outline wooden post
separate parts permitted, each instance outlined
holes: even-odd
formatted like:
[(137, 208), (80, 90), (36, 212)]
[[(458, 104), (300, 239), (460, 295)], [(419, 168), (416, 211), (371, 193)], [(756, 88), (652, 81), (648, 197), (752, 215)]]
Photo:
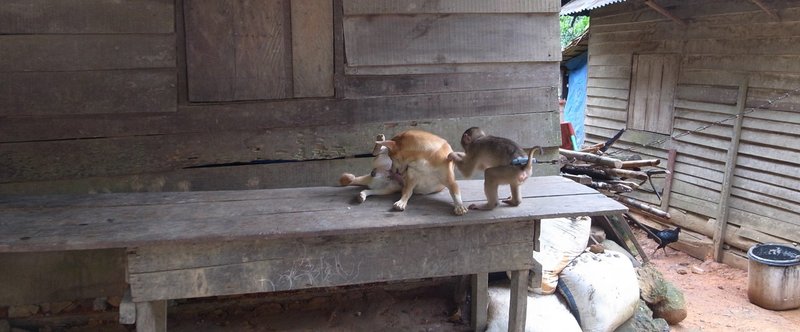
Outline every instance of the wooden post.
[(744, 115), (743, 113), (746, 103), (749, 82), (749, 78), (745, 77), (739, 87), (737, 103), (737, 117), (732, 132), (731, 145), (728, 150), (720, 196), (720, 200), (717, 213), (717, 226), (715, 230), (713, 238), (714, 256), (715, 261), (722, 262), (723, 254), (723, 247), (728, 216), (728, 208), (731, 188), (735, 170)]
[(471, 296), (472, 300), (471, 311), (471, 324), (475, 332), (476, 331), (482, 331), (486, 330), (487, 324), (488, 285), (488, 273), (479, 273), (471, 276)]
[(667, 164), (666, 169), (668, 172), (665, 178), (663, 190), (661, 201), (661, 210), (669, 213), (669, 205), (671, 194), (671, 188), (674, 176), (674, 166), (676, 161), (676, 157), (677, 153), (675, 148), (668, 150)]
[(510, 301), (508, 329), (509, 332), (525, 332), (527, 305), (527, 287), (529, 270), (525, 269), (525, 270), (511, 271), (510, 297)]
[(161, 300), (157, 301), (141, 302), (136, 303), (136, 332), (166, 332), (167, 312), (166, 300)]

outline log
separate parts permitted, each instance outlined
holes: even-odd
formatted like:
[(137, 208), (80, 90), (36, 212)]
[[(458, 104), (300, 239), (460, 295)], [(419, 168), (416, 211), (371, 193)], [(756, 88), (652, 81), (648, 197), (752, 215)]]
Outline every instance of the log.
[(568, 164), (562, 167), (562, 172), (577, 175), (585, 175), (590, 177), (595, 180), (611, 180), (612, 178), (605, 173), (602, 169), (591, 167), (583, 167), (571, 165)]
[[(623, 178), (632, 178), (644, 181), (648, 179), (648, 175), (644, 172), (625, 169), (608, 169), (604, 171), (610, 176), (615, 176)], [(623, 161), (623, 166), (625, 163)]]
[(592, 183), (592, 179), (590, 176), (586, 175), (577, 175), (565, 173), (562, 173), (561, 176), (574, 181), (580, 184), (587, 185), (588, 185)]
[(635, 189), (637, 189), (641, 186), (637, 183), (631, 182), (632, 181), (614, 180), (608, 180), (610, 181), (606, 181), (610, 184), (619, 184)]
[(663, 218), (669, 219), (671, 218), (670, 214), (660, 209), (638, 201), (628, 197), (616, 195), (614, 198), (629, 207), (638, 210)]
[(605, 143), (600, 143), (581, 149), (580, 152), (589, 153), (593, 153), (593, 154), (600, 150), (600, 149), (604, 147)]
[(622, 165), (619, 167), (615, 167), (618, 168), (625, 168), (623, 169), (638, 168), (648, 166), (656, 166), (660, 164), (660, 160), (658, 159), (649, 159), (645, 160), (637, 160), (625, 161), (621, 161)]
[(585, 153), (577, 151), (572, 151), (564, 149), (559, 149), (559, 153), (564, 156), (568, 158), (575, 159), (599, 165), (616, 168), (622, 168), (623, 162), (620, 160), (612, 158), (600, 156), (588, 153)]
[(607, 190), (617, 192), (632, 192), (633, 190), (632, 188), (623, 184), (616, 183), (598, 182), (593, 182), (587, 186), (601, 190)]

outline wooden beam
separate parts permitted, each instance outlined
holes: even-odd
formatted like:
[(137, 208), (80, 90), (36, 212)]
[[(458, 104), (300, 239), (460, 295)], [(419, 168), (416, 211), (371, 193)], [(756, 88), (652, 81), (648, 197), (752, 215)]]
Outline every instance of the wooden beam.
[(775, 11), (765, 5), (762, 0), (750, 0), (770, 16), (776, 20), (780, 20), (780, 18)]
[(664, 181), (663, 191), (661, 195), (661, 209), (667, 212), (669, 207), (669, 203), (671, 196), (672, 184), (674, 176), (674, 168), (677, 154), (676, 149), (668, 149), (667, 165), (666, 169), (668, 172)]
[(687, 26), (687, 23), (682, 19), (676, 16), (660, 5), (651, 0), (646, 0), (644, 3), (650, 7), (654, 10), (666, 17), (678, 23), (683, 26)]
[(746, 106), (747, 95), (749, 83), (749, 77), (745, 77), (739, 87), (737, 103), (737, 112), (738, 116), (734, 125), (731, 140), (731, 145), (728, 150), (724, 175), (723, 179), (717, 216), (717, 226), (715, 230), (713, 238), (714, 258), (716, 262), (722, 262), (723, 256), (723, 247), (728, 217), (728, 208), (732, 184), (738, 153), (740, 139), (744, 116), (743, 112)]

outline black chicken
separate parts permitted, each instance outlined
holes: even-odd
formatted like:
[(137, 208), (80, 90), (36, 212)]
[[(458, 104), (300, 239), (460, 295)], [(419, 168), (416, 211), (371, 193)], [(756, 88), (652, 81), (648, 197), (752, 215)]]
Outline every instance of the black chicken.
[(654, 239), (658, 244), (652, 255), (656, 253), (658, 249), (663, 249), (666, 256), (667, 254), (666, 249), (665, 249), (668, 244), (673, 243), (678, 241), (681, 228), (677, 226), (675, 229), (671, 229), (659, 230), (649, 226), (639, 223), (638, 223), (647, 233), (648, 238)]

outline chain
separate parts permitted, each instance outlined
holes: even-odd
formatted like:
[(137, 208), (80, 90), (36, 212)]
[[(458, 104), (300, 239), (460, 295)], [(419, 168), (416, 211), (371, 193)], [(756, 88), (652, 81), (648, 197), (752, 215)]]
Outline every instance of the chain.
[(675, 139), (701, 132), (711, 127), (717, 126), (729, 121), (746, 115), (760, 109), (767, 109), (773, 105), (774, 103), (796, 94), (800, 92), (800, 88), (798, 88), (787, 92), (780, 96), (774, 99), (768, 99), (765, 103), (753, 108), (747, 108), (740, 113), (728, 117), (721, 120), (698, 127), (693, 130), (689, 130), (668, 136), (668, 137), (652, 141), (639, 147), (632, 147), (609, 152), (608, 155), (613, 155), (624, 152), (636, 152), (637, 149), (649, 147), (662, 144), (668, 140)]

